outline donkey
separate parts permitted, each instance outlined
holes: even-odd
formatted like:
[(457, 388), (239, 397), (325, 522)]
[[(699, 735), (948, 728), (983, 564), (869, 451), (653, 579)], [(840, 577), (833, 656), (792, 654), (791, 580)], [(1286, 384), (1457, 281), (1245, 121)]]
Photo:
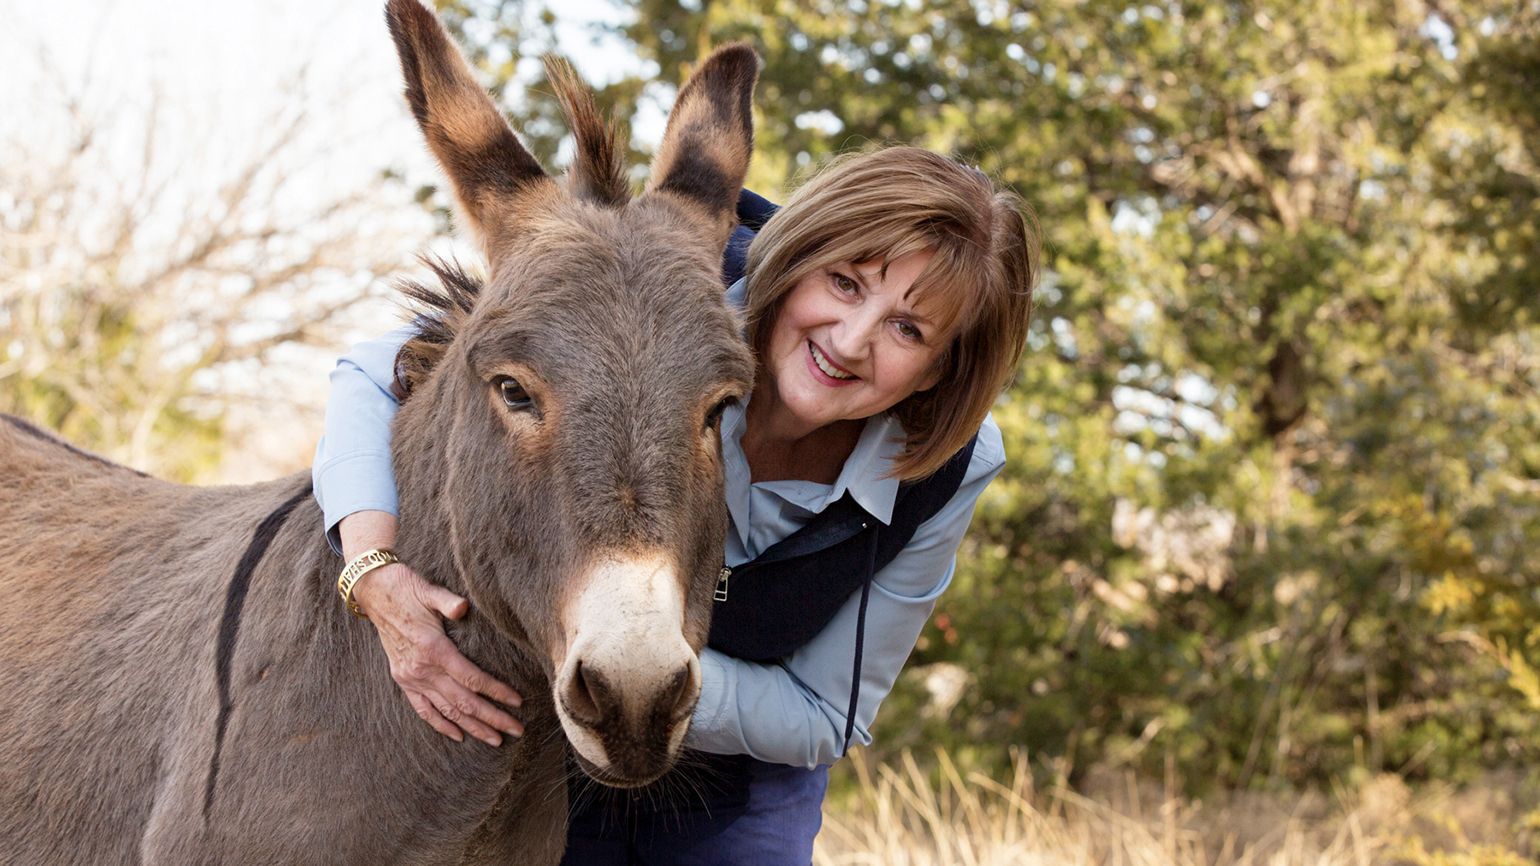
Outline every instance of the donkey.
[(758, 60), (747, 46), (727, 46), (706, 58), (680, 91), (644, 193), (631, 198), (617, 138), (569, 69), (549, 68), (579, 146), (565, 186), (550, 177), (520, 144), (432, 13), (415, 0), (390, 0), (386, 14), (405, 76), (407, 100), (490, 264), (483, 283), (440, 263), (441, 287), (411, 290), (426, 307), (422, 333), (401, 351), (396, 383), (405, 400), (392, 433), (401, 512), (398, 552), (423, 575), (471, 599), (474, 612), (449, 628), (459, 647), (481, 667), (521, 691), (527, 736), (497, 747), (445, 739), (416, 717), (398, 691), (372, 626), (345, 613), (332, 587), (342, 563), (326, 546), (306, 475), (245, 487), (198, 488), (166, 483), (90, 455), (14, 417), (0, 416), (0, 849), (0, 859), (26, 864), (555, 863), (564, 845), (568, 754), (595, 780), (621, 788), (653, 782), (674, 764), (700, 687), (699, 663), (725, 528), (717, 422), (724, 405), (748, 392), (753, 362), (719, 289), (719, 263), (751, 149), (750, 105)]

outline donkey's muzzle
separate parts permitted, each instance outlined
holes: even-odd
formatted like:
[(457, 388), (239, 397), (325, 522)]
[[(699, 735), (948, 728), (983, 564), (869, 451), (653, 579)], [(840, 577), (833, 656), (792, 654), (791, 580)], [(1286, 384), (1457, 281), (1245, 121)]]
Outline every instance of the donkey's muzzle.
[(684, 636), (684, 589), (672, 562), (662, 557), (613, 557), (589, 570), (583, 583), (563, 611), (568, 650), (553, 684), (558, 714), (581, 765), (597, 780), (620, 788), (646, 784), (671, 768), (700, 692), (700, 662)]
[(569, 729), (569, 737), (578, 748), (580, 741), (597, 742), (602, 749), (603, 760), (579, 747), (585, 770), (597, 780), (616, 787), (631, 787), (646, 784), (670, 769), (678, 752), (677, 747), (699, 696), (699, 667), (692, 657), (691, 663), (678, 668), (673, 674), (643, 687), (635, 683), (628, 689), (617, 688), (599, 665), (578, 663), (560, 686), (560, 703), (567, 718), (587, 736), (574, 736)]

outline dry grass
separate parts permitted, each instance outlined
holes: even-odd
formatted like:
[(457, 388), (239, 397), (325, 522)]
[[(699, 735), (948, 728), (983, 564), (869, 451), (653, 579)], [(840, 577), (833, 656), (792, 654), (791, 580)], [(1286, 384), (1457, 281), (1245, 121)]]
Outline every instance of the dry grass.
[(1050, 790), (1035, 790), (1027, 762), (1018, 756), (1009, 782), (961, 772), (946, 754), (938, 754), (935, 768), (940, 784), (907, 753), (896, 766), (871, 767), (859, 753), (853, 759), (860, 786), (853, 799), (827, 810), (813, 861), (819, 866), (1065, 866), (1094, 863), (1118, 866), (1356, 866), (1371, 864), (1425, 864), (1429, 866), (1507, 866), (1534, 862), (1523, 855), (1525, 828), (1535, 826), (1537, 812), (1525, 816), (1511, 792), (1519, 787), (1519, 774), (1459, 792), (1440, 787), (1414, 793), (1400, 778), (1378, 776), (1356, 790), (1327, 796), (1307, 793), (1288, 800), (1278, 796), (1243, 793), (1204, 803), (1171, 795), (1169, 785), (1140, 785), (1127, 775), (1104, 774), (1085, 785), (1089, 795), (1060, 786)]

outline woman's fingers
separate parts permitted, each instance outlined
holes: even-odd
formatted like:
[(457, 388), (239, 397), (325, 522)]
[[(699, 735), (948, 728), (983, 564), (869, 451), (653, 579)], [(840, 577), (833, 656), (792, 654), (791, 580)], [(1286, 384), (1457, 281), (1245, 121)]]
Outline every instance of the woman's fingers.
[(496, 715), (506, 716), (480, 697), (446, 678), (447, 687), (436, 693), (429, 692), (430, 700), (441, 715), (471, 735), (494, 747), (501, 746), (502, 737), (493, 727), (483, 720), (483, 716)]
[(414, 710), (437, 731), (461, 742), (461, 731), (496, 747), (502, 741), (499, 731), (515, 736), (523, 735), (523, 725), (514, 717), (485, 698), (490, 698), (516, 708), (522, 698), (510, 687), (488, 675), (464, 656), (445, 632), (440, 616), (456, 618), (466, 614), (467, 600), (422, 578), (402, 563), (393, 566), (371, 590), (374, 603), (369, 611), (389, 658), (391, 674), (406, 695)]
[(461, 730), (443, 717), (428, 698), (419, 693), (403, 689), (403, 692), (416, 713), (439, 733), (457, 742), (463, 741)]
[[(462, 731), (495, 747), (501, 744), (502, 738), (498, 731), (504, 731), (514, 736), (522, 735), (523, 729), (519, 721), (469, 689), (456, 682), (443, 668), (431, 663), (401, 671), (396, 678), (418, 715), (440, 732), (460, 741)], [(474, 670), (474, 666), (459, 655), (459, 660)]]
[(465, 657), (446, 636), (432, 641), (429, 670), (434, 672), (426, 685), (428, 689), (451, 701), (457, 716), (446, 716), (483, 740), (488, 739), (467, 727), (462, 719), (471, 719), (486, 728), (499, 730), (514, 736), (522, 735), (523, 729), (519, 720), (481, 696), (487, 695), (517, 708), (521, 697), (509, 687), (487, 675)]
[(444, 668), (457, 682), (474, 692), (513, 708), (522, 706), (522, 698), (519, 693), (506, 684), (488, 675), (463, 655), (456, 651), (444, 660)]
[(429, 583), (419, 578), (419, 584), (425, 604), (447, 619), (457, 620), (465, 616), (469, 609), (468, 600), (438, 585)]

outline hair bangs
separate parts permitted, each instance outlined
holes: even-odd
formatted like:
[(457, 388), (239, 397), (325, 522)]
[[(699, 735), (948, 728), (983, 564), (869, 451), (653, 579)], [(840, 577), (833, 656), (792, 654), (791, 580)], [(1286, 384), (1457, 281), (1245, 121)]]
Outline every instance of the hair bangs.
[[(855, 264), (878, 262), (883, 279), (892, 262), (909, 255), (929, 251), (933, 254), (904, 295), (913, 306), (927, 305), (925, 318), (934, 325), (938, 334), (948, 339), (971, 326), (977, 315), (985, 280), (979, 272), (980, 254), (963, 248), (967, 241), (954, 237), (938, 237), (931, 231), (921, 227), (905, 226), (894, 232), (879, 224), (870, 234), (864, 234), (844, 244), (832, 244), (808, 263), (807, 271), (839, 262)], [(873, 237), (889, 241), (883, 244), (872, 244)]]
[(934, 253), (905, 295), (913, 306), (926, 306), (927, 317), (946, 339), (970, 330), (987, 304), (984, 296), (989, 283), (979, 271), (977, 257), (960, 253), (955, 244), (948, 244), (932, 247)]

